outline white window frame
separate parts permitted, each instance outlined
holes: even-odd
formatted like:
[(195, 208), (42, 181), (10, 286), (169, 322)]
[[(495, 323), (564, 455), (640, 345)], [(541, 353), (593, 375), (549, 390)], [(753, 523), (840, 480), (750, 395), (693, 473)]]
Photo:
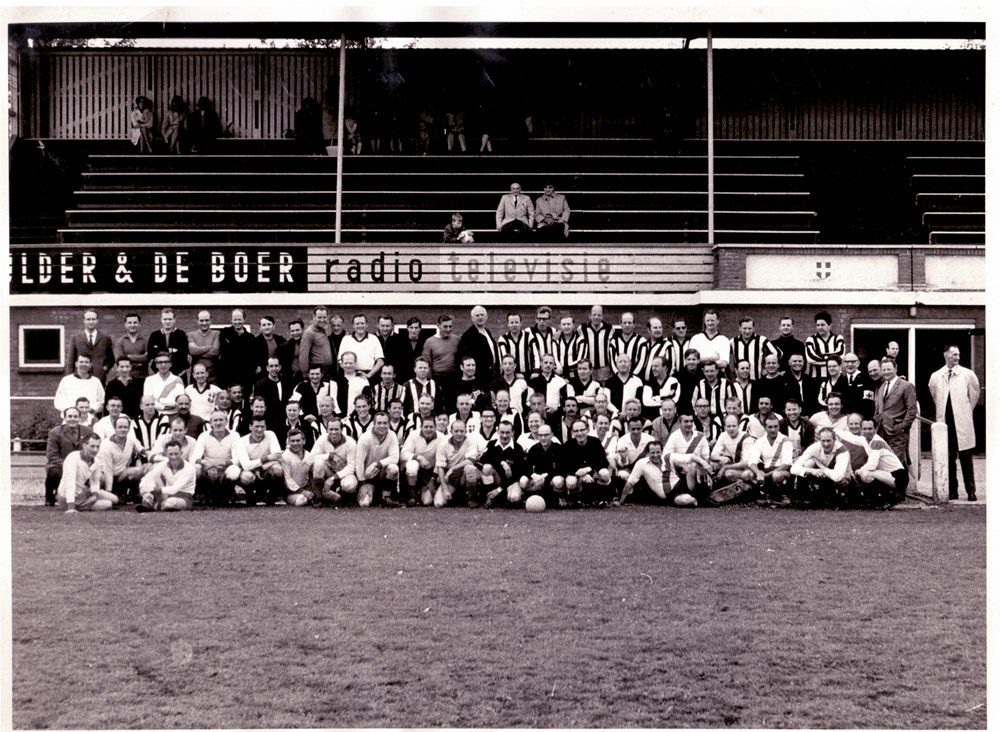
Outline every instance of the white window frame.
[[(958, 321), (954, 323), (938, 323), (926, 324), (910, 322), (894, 323), (887, 323), (883, 322), (875, 323), (853, 322), (851, 326), (851, 348), (853, 349), (855, 340), (854, 335), (855, 328), (870, 330), (907, 330), (908, 360), (906, 373), (913, 374), (916, 368), (916, 330), (958, 330), (967, 329), (971, 331), (977, 327), (974, 322)], [(975, 370), (975, 352), (969, 354), (969, 367)]]
[[(66, 364), (65, 326), (56, 324), (23, 324), (18, 326), (18, 369), (46, 371), (64, 371)], [(59, 364), (49, 363), (27, 362), (25, 350), (26, 332), (33, 330), (57, 330), (59, 337)]]

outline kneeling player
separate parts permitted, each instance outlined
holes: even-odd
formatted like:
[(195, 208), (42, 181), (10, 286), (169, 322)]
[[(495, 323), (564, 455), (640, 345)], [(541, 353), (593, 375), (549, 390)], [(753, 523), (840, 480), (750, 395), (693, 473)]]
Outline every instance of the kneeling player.
[(314, 504), (323, 505), (338, 505), (345, 494), (356, 495), (358, 483), (355, 464), (357, 449), (356, 441), (344, 434), (342, 419), (335, 417), (326, 424), (327, 432), (317, 440), (311, 452), (314, 457), (312, 490)]
[(240, 465), (239, 483), (245, 494), (247, 506), (254, 506), (259, 500), (272, 505), (284, 482), (284, 474), (281, 462), (282, 451), (275, 433), (266, 429), (266, 419), (262, 417), (252, 417), (250, 425), (250, 433), (240, 438), (242, 449), (239, 455)]
[(92, 433), (84, 439), (80, 450), (71, 452), (63, 462), (62, 477), (58, 489), (60, 508), (64, 508), (67, 514), (79, 511), (98, 511), (109, 510), (120, 500), (114, 493), (102, 489), (102, 467), (96, 459), (101, 443), (100, 437)]
[(465, 499), (470, 508), (476, 507), (478, 503), (477, 491), (481, 477), (480, 466), (480, 444), (477, 440), (469, 439), (466, 424), (462, 419), (458, 418), (451, 421), (449, 438), (442, 441), (436, 452), (435, 467), (438, 478), (438, 483), (434, 498), (434, 506), (440, 509), (453, 501)]
[[(525, 497), (536, 494), (543, 497), (547, 506), (566, 505), (565, 492), (565, 478), (562, 472), (562, 457), (561, 446), (554, 441), (551, 427), (547, 424), (543, 424), (537, 429), (538, 442), (529, 448), (526, 458), (525, 477), (520, 481)], [(531, 424), (532, 417), (528, 418)]]
[(599, 439), (588, 434), (587, 424), (582, 420), (576, 420), (571, 427), (571, 439), (563, 447), (563, 464), (562, 469), (566, 476), (565, 481), (567, 500), (593, 504), (605, 505), (613, 498), (609, 493), (611, 482), (611, 474), (608, 457)]
[(861, 429), (862, 434), (869, 444), (869, 458), (866, 464), (858, 471), (857, 476), (861, 484), (862, 492), (869, 503), (878, 506), (889, 507), (904, 500), (910, 479), (909, 472), (892, 450), (886, 441), (877, 435), (874, 420), (863, 420)]
[(523, 494), (521, 483), (525, 473), (525, 455), (521, 448), (514, 440), (514, 425), (508, 421), (501, 421), (497, 427), (497, 438), (489, 442), (482, 458), (483, 468), (483, 488), (485, 492), (485, 505), (489, 508), (499, 500), (505, 499), (508, 505), (515, 506), (522, 500)]
[(288, 433), (286, 439), (287, 447), (280, 457), (280, 461), (284, 476), (285, 502), (291, 506), (304, 506), (312, 502), (314, 497), (311, 490), (312, 466), (315, 458), (305, 451), (306, 437), (302, 430), (293, 428)]
[(770, 414), (765, 418), (764, 425), (765, 434), (751, 445), (746, 454), (746, 461), (753, 475), (752, 482), (760, 491), (765, 499), (779, 500), (783, 503), (787, 503), (793, 457), (793, 442), (780, 432), (780, 421), (778, 415)]
[(241, 447), (240, 438), (237, 433), (228, 429), (228, 415), (218, 410), (212, 413), (210, 420), (210, 430), (199, 435), (190, 460), (195, 464), (197, 476), (197, 493), (210, 505), (227, 505), (235, 499), (235, 486), (240, 477), (239, 454)]
[(182, 443), (178, 440), (169, 440), (164, 447), (165, 460), (156, 462), (140, 482), (139, 489), (142, 499), (136, 510), (140, 512), (159, 510), (164, 511), (190, 510), (193, 506), (196, 478), (195, 465), (184, 460)]
[(664, 448), (667, 463), (671, 470), (671, 497), (676, 505), (689, 505), (690, 499), (683, 496), (692, 496), (698, 505), (704, 505), (711, 489), (711, 470), (709, 445), (707, 436), (694, 430), (694, 418), (690, 415), (682, 415), (680, 419), (680, 428), (671, 434)]
[(791, 472), (805, 484), (803, 493), (807, 499), (821, 505), (828, 504), (842, 505), (848, 501), (854, 481), (849, 452), (837, 440), (833, 429), (826, 427), (819, 430), (817, 442), (809, 446), (792, 465)]
[[(436, 474), (435, 470), (437, 451), (446, 438), (438, 433), (432, 415), (420, 419), (419, 428), (410, 432), (401, 449), (401, 459), (405, 472), (405, 489), (401, 486), (401, 498), (405, 498), (407, 506), (414, 506), (419, 502), (426, 507), (433, 503), (436, 485)], [(423, 395), (420, 399), (421, 404), (431, 401), (429, 396)]]
[(620, 496), (616, 499), (615, 504), (622, 504), (635, 491), (640, 498), (648, 490), (661, 501), (666, 501), (668, 489), (667, 481), (669, 473), (664, 470), (662, 445), (656, 441), (648, 443), (646, 454), (637, 460), (624, 484)]
[(372, 421), (372, 427), (357, 438), (356, 465), (356, 474), (359, 484), (357, 491), (357, 500), (360, 508), (381, 503), (389, 506), (396, 505), (392, 498), (399, 476), (399, 463), (400, 455), (398, 438), (395, 433), (389, 430), (389, 415), (383, 411), (378, 411)]

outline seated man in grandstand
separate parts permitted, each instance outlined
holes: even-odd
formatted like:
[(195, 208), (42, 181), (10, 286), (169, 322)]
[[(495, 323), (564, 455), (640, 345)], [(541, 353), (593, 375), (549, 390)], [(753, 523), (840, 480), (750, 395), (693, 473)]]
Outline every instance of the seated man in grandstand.
[(610, 467), (621, 481), (626, 481), (637, 461), (644, 456), (648, 446), (655, 440), (651, 435), (643, 430), (644, 420), (637, 416), (626, 421), (627, 433), (619, 437), (615, 444), (615, 454), (610, 460)]
[[(433, 503), (436, 486), (436, 460), (438, 448), (447, 438), (437, 432), (433, 418), (426, 418), (421, 421), (419, 427), (409, 433), (401, 449), (400, 457), (405, 473), (405, 486), (401, 484), (400, 488), (401, 498), (405, 500), (407, 506), (415, 506), (418, 502), (427, 507)], [(429, 395), (423, 395), (421, 401), (431, 402)]]
[(909, 472), (884, 439), (877, 435), (874, 420), (864, 419), (861, 425), (862, 434), (869, 444), (869, 458), (866, 464), (856, 472), (860, 485), (862, 499), (874, 505), (888, 507), (905, 500), (907, 487), (910, 479)]
[(335, 416), (327, 425), (327, 431), (316, 442), (310, 453), (314, 456), (312, 493), (314, 504), (325, 505), (336, 505), (340, 503), (344, 494), (355, 495), (358, 485), (355, 462), (357, 454), (357, 442), (344, 433), (342, 420)]
[(449, 437), (439, 443), (435, 460), (435, 468), (437, 475), (437, 487), (433, 501), (435, 508), (441, 508), (451, 503), (465, 501), (471, 509), (480, 505), (479, 486), (482, 474), (480, 459), (482, 454), (480, 441), (469, 439), (467, 425), (460, 419), (451, 421)]
[(315, 418), (319, 416), (318, 402), (321, 397), (327, 397), (336, 400), (337, 396), (337, 385), (335, 381), (328, 381), (323, 378), (324, 369), (320, 364), (310, 364), (308, 371), (308, 379), (295, 386), (289, 400), (298, 402), (303, 419)]
[(788, 504), (788, 493), (790, 489), (791, 474), (790, 470), (794, 459), (792, 441), (780, 432), (781, 423), (777, 415), (771, 414), (763, 420), (765, 433), (761, 438), (757, 438), (746, 453), (745, 459), (753, 475), (752, 481), (764, 496)]
[(511, 185), (509, 193), (502, 196), (496, 211), (496, 230), (511, 240), (524, 240), (533, 228), (535, 214), (534, 207), (529, 196), (522, 193), (520, 184), (515, 182)]
[(649, 492), (662, 501), (666, 500), (669, 482), (669, 471), (664, 469), (663, 458), (663, 446), (657, 441), (649, 444), (646, 454), (636, 462), (625, 481), (619, 497), (612, 502), (618, 505), (623, 503), (635, 492), (639, 502), (650, 502)]
[(166, 446), (169, 441), (176, 441), (181, 447), (181, 456), (185, 461), (189, 461), (197, 441), (187, 434), (185, 425), (182, 419), (175, 417), (169, 423), (169, 431), (159, 436), (153, 446), (147, 451), (148, 462), (147, 475), (149, 470), (155, 463), (166, 461)]
[(397, 436), (389, 430), (389, 415), (384, 412), (379, 412), (374, 415), (372, 427), (357, 438), (357, 446), (355, 462), (356, 474), (359, 484), (357, 491), (357, 500), (360, 507), (382, 504), (389, 506), (397, 505), (392, 496), (399, 477), (400, 450)]
[(809, 419), (817, 429), (823, 427), (829, 427), (835, 430), (842, 430), (847, 428), (847, 415), (842, 412), (842, 395), (835, 391), (828, 394), (826, 398), (827, 405), (827, 409), (812, 415)]
[(526, 458), (524, 452), (514, 440), (513, 424), (504, 420), (497, 425), (497, 438), (488, 444), (482, 457), (483, 471), (482, 483), (485, 494), (485, 504), (488, 509), (499, 501), (504, 502), (510, 506), (515, 506), (522, 500), (523, 492), (522, 483), (528, 482), (525, 473)]
[(287, 505), (294, 506), (304, 506), (313, 502), (314, 496), (311, 490), (312, 486), (312, 467), (315, 460), (314, 456), (306, 451), (305, 447), (306, 439), (302, 431), (297, 429), (291, 429), (287, 436), (287, 446), (280, 456), (280, 463), (283, 473), (284, 500)]
[(723, 421), (724, 431), (720, 436), (711, 452), (711, 460), (713, 467), (713, 477), (717, 485), (724, 485), (738, 481), (751, 481), (754, 476), (746, 457), (755, 440), (744, 431), (740, 429), (739, 417), (734, 414), (727, 414)]
[(171, 438), (164, 446), (165, 459), (156, 463), (140, 482), (139, 489), (142, 499), (136, 507), (137, 512), (156, 511), (168, 511), (189, 510), (193, 508), (193, 500), (196, 483), (196, 470), (194, 465), (184, 459), (182, 443)]
[(46, 452), (45, 502), (47, 506), (56, 506), (58, 491), (63, 475), (63, 465), (70, 454), (81, 450), (87, 437), (93, 432), (90, 428), (80, 425), (80, 412), (74, 405), (63, 411), (63, 422), (50, 430), (47, 437)]
[[(548, 506), (565, 505), (565, 478), (562, 472), (562, 446), (554, 441), (551, 427), (543, 423), (537, 429), (537, 442), (527, 450), (525, 472), (528, 480), (523, 483), (523, 492), (526, 498), (531, 495), (541, 495)], [(533, 421), (538, 416), (533, 414), (529, 419), (529, 431)]]
[(143, 384), (143, 395), (153, 397), (156, 408), (160, 414), (173, 415), (177, 410), (176, 403), (178, 398), (184, 394), (185, 386), (180, 377), (171, 373), (171, 355), (167, 352), (161, 351), (154, 357), (154, 365), (156, 372), (146, 378)]
[(686, 499), (680, 497), (685, 495), (693, 497), (697, 505), (704, 505), (712, 486), (710, 455), (710, 448), (706, 435), (696, 431), (694, 418), (689, 415), (681, 415), (680, 429), (671, 434), (664, 448), (664, 460), (671, 470), (669, 498), (677, 505), (684, 505)]
[(191, 412), (204, 420), (208, 420), (211, 414), (216, 409), (216, 397), (223, 389), (209, 382), (207, 365), (198, 362), (191, 369), (192, 383), (185, 388), (185, 394), (190, 398), (192, 405)]
[(102, 467), (104, 488), (118, 496), (121, 503), (138, 500), (138, 483), (145, 471), (141, 462), (147, 453), (136, 440), (132, 432), (132, 422), (126, 415), (120, 415), (115, 424), (115, 432), (111, 437), (101, 442), (97, 458)]
[(670, 375), (667, 369), (666, 359), (660, 355), (652, 359), (651, 366), (651, 379), (645, 383), (641, 392), (641, 399), (643, 407), (643, 413), (646, 418), (652, 420), (656, 418), (661, 404), (664, 400), (668, 400), (675, 404), (680, 395), (680, 384), (677, 379)]
[[(118, 417), (123, 416), (123, 404), (120, 397), (108, 397), (105, 403), (107, 415), (96, 421), (92, 429), (103, 441), (115, 434), (115, 427)], [(129, 417), (132, 415), (125, 415)]]
[(669, 398), (665, 398), (660, 402), (659, 409), (659, 415), (652, 421), (650, 432), (655, 441), (665, 444), (671, 433), (679, 428), (679, 418), (674, 400)]
[(799, 478), (799, 489), (804, 498), (818, 505), (843, 505), (851, 499), (855, 480), (850, 464), (850, 453), (837, 440), (833, 429), (825, 427), (818, 431), (818, 441), (804, 450), (792, 465), (791, 473)]
[(190, 460), (196, 465), (197, 493), (207, 505), (227, 505), (235, 499), (235, 486), (240, 476), (240, 453), (242, 448), (239, 434), (228, 429), (226, 414), (217, 410), (210, 416), (210, 429), (200, 434)]
[(54, 406), (61, 414), (69, 407), (76, 406), (77, 400), (81, 397), (87, 398), (95, 414), (99, 414), (102, 410), (105, 399), (105, 389), (100, 380), (91, 373), (91, 357), (84, 355), (79, 355), (76, 359), (74, 372), (63, 377), (60, 381), (55, 394)]
[(569, 228), (570, 208), (563, 194), (555, 192), (554, 184), (547, 182), (543, 186), (543, 194), (535, 202), (535, 211), (534, 216), (537, 238), (544, 241), (561, 242), (566, 240), (569, 235)]
[(578, 419), (572, 423), (571, 439), (564, 443), (562, 471), (565, 475), (566, 500), (579, 503), (605, 505), (613, 498), (610, 491), (611, 481), (611, 471), (608, 457), (598, 438), (590, 436), (588, 426), (584, 420)]
[(240, 462), (239, 486), (243, 489), (247, 506), (253, 506), (259, 501), (271, 504), (280, 492), (278, 488), (283, 484), (284, 476), (281, 460), (282, 450), (279, 442), (273, 431), (267, 430), (266, 421), (263, 417), (255, 417), (250, 424), (250, 433), (240, 438), (242, 449), (239, 456)]
[(75, 513), (79, 511), (98, 511), (109, 510), (118, 503), (118, 497), (113, 493), (102, 489), (102, 467), (97, 457), (101, 441), (97, 435), (91, 433), (84, 439), (80, 449), (69, 454), (63, 463), (62, 476), (58, 490), (60, 507), (67, 513)]

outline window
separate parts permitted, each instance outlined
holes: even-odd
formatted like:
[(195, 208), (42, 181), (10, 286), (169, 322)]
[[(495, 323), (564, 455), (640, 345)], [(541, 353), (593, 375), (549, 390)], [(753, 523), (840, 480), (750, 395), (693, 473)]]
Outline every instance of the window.
[(19, 325), (19, 368), (31, 369), (64, 370), (66, 357), (65, 350), (64, 326), (58, 325)]

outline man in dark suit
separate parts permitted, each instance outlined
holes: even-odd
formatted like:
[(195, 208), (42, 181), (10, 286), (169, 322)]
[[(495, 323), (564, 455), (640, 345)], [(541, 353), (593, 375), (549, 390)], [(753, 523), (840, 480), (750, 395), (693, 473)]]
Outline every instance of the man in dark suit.
[(77, 356), (82, 355), (88, 356), (91, 360), (92, 375), (104, 385), (109, 371), (114, 368), (115, 362), (112, 339), (108, 335), (98, 330), (98, 313), (94, 310), (87, 310), (84, 314), (84, 330), (71, 336), (67, 361), (68, 367), (67, 373), (72, 373), (75, 368)]
[(913, 384), (898, 376), (895, 361), (889, 357), (880, 359), (883, 384), (876, 393), (876, 403), (874, 419), (878, 434), (884, 438), (894, 453), (905, 466), (909, 467), (908, 449), (910, 428), (917, 415), (917, 398)]
[(486, 327), (488, 316), (486, 309), (482, 306), (477, 305), (471, 310), (472, 325), (464, 332), (459, 341), (456, 353), (456, 366), (460, 368), (463, 358), (472, 357), (476, 363), (476, 375), (487, 387), (499, 373), (499, 348), (491, 333)]
[(293, 387), (282, 377), (280, 360), (277, 356), (273, 356), (268, 359), (266, 364), (267, 376), (256, 383), (253, 393), (254, 397), (263, 397), (267, 404), (266, 417), (269, 423), (276, 424), (285, 418), (285, 406), (288, 402), (293, 392)]
[(161, 329), (151, 332), (147, 339), (147, 355), (148, 361), (155, 373), (155, 367), (154, 363), (157, 355), (162, 352), (168, 353), (171, 360), (170, 372), (179, 377), (186, 383), (189, 366), (189, 347), (187, 333), (177, 328), (174, 311), (171, 307), (166, 307), (161, 310)]

